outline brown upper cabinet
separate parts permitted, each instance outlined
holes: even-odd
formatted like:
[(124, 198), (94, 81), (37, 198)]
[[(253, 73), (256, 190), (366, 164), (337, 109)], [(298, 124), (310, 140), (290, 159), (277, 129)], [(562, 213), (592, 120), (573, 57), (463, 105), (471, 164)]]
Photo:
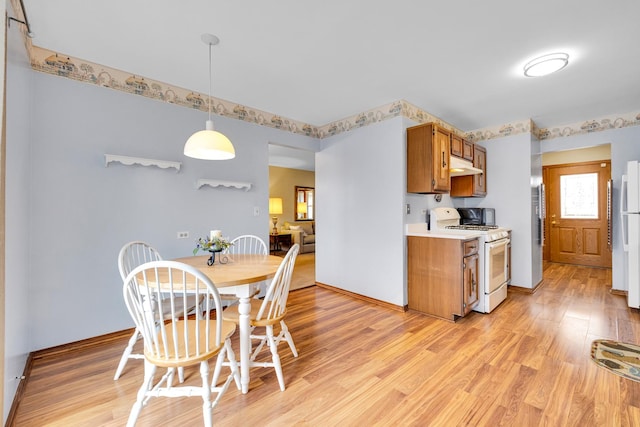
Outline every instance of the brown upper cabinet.
[(447, 193), (450, 189), (450, 180), (449, 169), (451, 132), (433, 123), (429, 123), (407, 128), (407, 193)]
[(458, 157), (463, 158), (472, 162), (474, 157), (473, 150), (474, 145), (469, 141), (465, 140), (461, 137), (457, 135), (452, 133), (451, 136), (451, 155)]
[(483, 173), (474, 175), (451, 177), (451, 188), (450, 197), (486, 197), (486, 149), (483, 147), (478, 145), (474, 145), (473, 150), (473, 163), (474, 167), (481, 169)]

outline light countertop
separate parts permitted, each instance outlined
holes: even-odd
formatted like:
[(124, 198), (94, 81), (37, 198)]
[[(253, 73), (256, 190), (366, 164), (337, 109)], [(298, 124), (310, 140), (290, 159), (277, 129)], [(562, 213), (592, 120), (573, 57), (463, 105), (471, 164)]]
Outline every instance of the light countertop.
[(438, 231), (429, 231), (426, 223), (414, 223), (412, 224), (406, 224), (405, 233), (406, 236), (437, 238), (442, 238), (462, 240), (472, 239), (477, 237), (481, 234), (476, 231), (464, 230), (458, 230), (446, 232)]

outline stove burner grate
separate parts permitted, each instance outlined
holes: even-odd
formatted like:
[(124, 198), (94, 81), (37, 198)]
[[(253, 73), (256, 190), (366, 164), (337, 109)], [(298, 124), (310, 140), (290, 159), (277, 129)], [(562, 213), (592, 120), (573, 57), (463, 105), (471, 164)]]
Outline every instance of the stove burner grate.
[(444, 228), (449, 229), (464, 230), (468, 230), (487, 231), (499, 228), (498, 226), (492, 225), (470, 225), (466, 224), (468, 225), (453, 225), (447, 226)]

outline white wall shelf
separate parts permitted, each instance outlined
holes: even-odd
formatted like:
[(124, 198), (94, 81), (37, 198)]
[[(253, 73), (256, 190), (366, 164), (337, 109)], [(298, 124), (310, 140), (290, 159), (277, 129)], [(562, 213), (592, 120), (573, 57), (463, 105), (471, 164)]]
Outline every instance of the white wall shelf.
[(199, 189), (203, 186), (206, 185), (213, 187), (231, 187), (239, 189), (245, 189), (245, 191), (249, 191), (253, 185), (251, 183), (243, 182), (238, 182), (226, 181), (210, 179), (198, 179), (196, 183), (196, 188)]
[(156, 166), (163, 169), (170, 168), (175, 168), (178, 172), (181, 167), (181, 162), (163, 160), (143, 158), (109, 154), (105, 154), (105, 167), (108, 167), (109, 163), (114, 162), (118, 162), (124, 165), (130, 166), (136, 164), (144, 166)]

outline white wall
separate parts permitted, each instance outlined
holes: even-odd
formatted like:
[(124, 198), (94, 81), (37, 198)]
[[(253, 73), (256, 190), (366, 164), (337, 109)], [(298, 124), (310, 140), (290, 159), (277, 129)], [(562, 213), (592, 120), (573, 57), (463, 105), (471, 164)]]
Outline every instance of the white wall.
[(544, 153), (542, 160), (543, 166), (565, 164), (570, 163), (585, 162), (603, 160), (610, 160), (611, 156), (611, 147), (609, 143), (597, 146), (570, 150), (548, 152)]
[(487, 195), (483, 198), (475, 198), (453, 199), (455, 207), (487, 207), (496, 209), (496, 224), (512, 229), (512, 285), (532, 289), (542, 278), (542, 262), (541, 247), (535, 236), (535, 220), (536, 186), (541, 180), (541, 161), (537, 141), (532, 140), (531, 134), (520, 134), (484, 141), (479, 144), (487, 149)]
[(403, 226), (405, 182), (405, 143), (403, 118), (396, 118), (348, 132), (321, 141), (321, 151), (316, 154), (316, 191), (317, 195), (316, 246), (316, 281), (400, 306), (405, 304), (404, 252), (405, 242)]
[[(206, 236), (211, 229), (220, 229), (229, 237), (249, 233), (268, 239), (268, 143), (272, 141), (309, 148), (318, 144), (314, 139), (235, 120), (214, 116), (215, 127), (230, 138), (236, 148), (236, 158), (228, 161), (207, 161), (188, 158), (182, 154), (184, 143), (192, 133), (204, 128), (206, 113), (58, 77), (34, 72), (30, 167), (32, 183), (30, 205), (31, 228), (30, 245), (31, 270), (30, 274), (32, 330), (31, 349), (36, 350), (131, 327), (132, 323), (122, 301), (116, 258), (121, 246), (131, 240), (145, 240), (155, 246), (165, 258), (190, 255), (197, 237)], [(104, 153), (179, 161), (183, 163), (180, 172), (155, 167), (129, 166), (113, 163), (106, 167)], [(252, 183), (253, 187), (247, 192), (233, 188), (194, 187), (200, 177)], [(177, 240), (177, 231), (189, 231), (189, 239)], [(254, 216), (254, 207), (260, 208), (260, 216)]]
[(29, 307), (29, 285), (28, 281), (30, 233), (29, 208), (30, 169), (29, 158), (29, 103), (31, 98), (29, 62), (19, 26), (14, 23), (7, 32), (7, 53), (6, 118), (7, 122), (6, 137), (7, 142), (6, 153), (6, 216), (5, 239), (6, 254), (5, 259), (5, 294), (4, 315), (5, 319), (4, 364), (4, 420), (6, 421), (19, 382), (16, 378), (22, 375), (27, 357), (31, 349), (29, 344), (31, 332), (30, 327), (32, 312)]

